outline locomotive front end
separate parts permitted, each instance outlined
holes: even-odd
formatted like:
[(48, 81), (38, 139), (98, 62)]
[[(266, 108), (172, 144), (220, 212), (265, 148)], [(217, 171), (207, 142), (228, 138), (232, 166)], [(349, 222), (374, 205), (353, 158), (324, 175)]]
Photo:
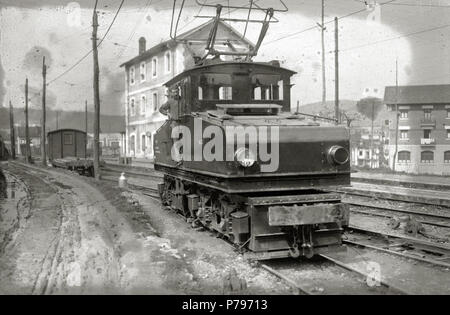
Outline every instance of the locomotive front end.
[[(277, 167), (269, 172), (263, 172), (264, 163), (259, 154), (249, 148), (243, 163), (237, 160), (238, 167), (242, 173), (241, 188), (252, 185), (252, 191), (245, 194), (244, 211), (230, 216), (233, 236), (236, 244), (247, 242), (249, 248), (258, 259), (266, 259), (290, 256), (295, 257), (304, 256), (309, 258), (317, 254), (344, 249), (341, 242), (343, 230), (349, 223), (349, 206), (341, 202), (340, 194), (331, 191), (340, 186), (348, 186), (350, 179), (349, 144), (349, 134), (345, 127), (298, 120), (289, 117), (289, 119), (280, 121), (277, 144), (269, 143), (272, 158), (278, 158)], [(273, 152), (278, 150), (278, 156)]]

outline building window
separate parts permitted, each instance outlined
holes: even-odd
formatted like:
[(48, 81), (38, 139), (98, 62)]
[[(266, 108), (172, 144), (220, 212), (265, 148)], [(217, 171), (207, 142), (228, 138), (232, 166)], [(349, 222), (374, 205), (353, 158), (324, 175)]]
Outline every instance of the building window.
[(450, 139), (450, 129), (445, 130), (447, 131), (447, 139)]
[(141, 115), (145, 115), (147, 106), (147, 100), (145, 95), (142, 95), (141, 98)]
[(424, 139), (431, 139), (431, 130), (429, 129), (425, 129), (424, 132)]
[(158, 64), (158, 60), (155, 56), (152, 60), (152, 77), (155, 78), (157, 77), (157, 70)]
[(140, 66), (140, 78), (141, 82), (147, 81), (146, 80), (146, 63), (144, 62), (142, 62)]
[(129, 154), (133, 156), (134, 156), (135, 152), (135, 146), (136, 142), (135, 138), (136, 139), (135, 135), (131, 135), (130, 137), (129, 146)]
[(155, 91), (152, 95), (153, 110), (156, 111), (158, 110), (159, 106), (158, 101), (159, 103), (158, 97), (158, 93), (156, 92)]
[(165, 71), (166, 73), (170, 73), (172, 70), (172, 61), (171, 52), (169, 51), (170, 52), (166, 52), (165, 56), (164, 60), (165, 58)]
[(135, 100), (136, 99), (132, 98), (130, 100), (130, 116), (135, 116), (136, 113), (135, 108)]
[(421, 162), (424, 163), (434, 163), (434, 153), (431, 151), (424, 151), (422, 152), (421, 153)]
[(135, 83), (135, 68), (133, 65), (130, 69), (129, 73), (130, 77), (130, 85), (134, 85)]
[(400, 151), (398, 154), (398, 162), (401, 163), (407, 163), (411, 162), (411, 155), (409, 151)]
[(400, 139), (403, 140), (407, 140), (409, 139), (408, 134), (408, 130), (401, 130), (400, 133)]
[(408, 119), (408, 110), (400, 110), (400, 119)]
[(427, 119), (428, 120), (432, 118), (432, 110), (430, 109), (424, 109), (424, 119)]
[(141, 150), (144, 154), (146, 150), (146, 136), (147, 135), (143, 134), (141, 136)]
[(450, 162), (450, 151), (446, 151), (445, 153), (444, 151), (444, 163), (449, 164)]
[(447, 109), (447, 118), (450, 119), (450, 109)]

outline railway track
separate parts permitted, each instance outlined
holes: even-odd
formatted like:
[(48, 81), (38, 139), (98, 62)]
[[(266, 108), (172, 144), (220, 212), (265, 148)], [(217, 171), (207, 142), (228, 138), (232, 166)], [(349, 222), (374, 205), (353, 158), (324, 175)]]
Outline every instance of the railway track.
[[(381, 217), (390, 219), (394, 217), (388, 213), (392, 213), (396, 215), (412, 215), (417, 218), (417, 222), (422, 224), (445, 228), (450, 228), (450, 216), (446, 215), (438, 214), (422, 211), (403, 209), (397, 207), (391, 206), (376, 205), (363, 202), (352, 201), (348, 200), (344, 200), (344, 202), (350, 205), (355, 207), (364, 209), (364, 210), (352, 208), (350, 212), (373, 216)], [(365, 210), (367, 209), (374, 209), (372, 210)]]
[(342, 194), (342, 195), (366, 197), (376, 199), (380, 199), (400, 202), (446, 207), (444, 208), (450, 208), (450, 195), (446, 192), (434, 190), (412, 189), (397, 186), (397, 187), (386, 185), (374, 185), (362, 183), (359, 183), (355, 186), (342, 188), (332, 191)]
[(372, 230), (364, 229), (354, 226), (350, 226), (349, 229), (354, 233), (350, 234), (347, 233), (347, 239), (343, 241), (346, 244), (362, 247), (410, 259), (445, 268), (450, 268), (450, 247), (443, 244), (425, 241), (417, 238), (395, 235), (387, 233), (383, 233)]
[(281, 261), (275, 261), (259, 263), (260, 267), (279, 278), (287, 284), (293, 290), (294, 294), (301, 295), (345, 294), (374, 295), (409, 295), (409, 292), (394, 285), (386, 281), (382, 281), (375, 285), (369, 285), (367, 280), (370, 276), (367, 272), (363, 272), (340, 260), (326, 255), (321, 255), (310, 261), (292, 259)]
[[(385, 279), (380, 281), (379, 286), (375, 288), (367, 285), (366, 280), (370, 275), (362, 267), (357, 268), (351, 263), (332, 255), (321, 255), (320, 267), (310, 267), (310, 273), (316, 274), (313, 278), (318, 279), (323, 273), (333, 276), (344, 274), (348, 286), (341, 291), (337, 288), (331, 288), (323, 281), (323, 290), (317, 289), (317, 284), (313, 280), (308, 284), (304, 283), (302, 273), (303, 263), (296, 262), (298, 266), (292, 265), (288, 268), (283, 265), (291, 262), (260, 262), (260, 267), (279, 278), (291, 287), (296, 294), (310, 295), (342, 293), (354, 290), (353, 294), (415, 294), (406, 289), (399, 287)], [(357, 227), (351, 226), (352, 232), (344, 242), (350, 252), (362, 249), (375, 253), (382, 253), (396, 257), (400, 260), (405, 259), (411, 260), (435, 267), (450, 268), (450, 248), (439, 244), (422, 241), (417, 239), (386, 234), (379, 232), (367, 230)], [(424, 212), (400, 209), (382, 206), (374, 206), (366, 203), (350, 202), (353, 206), (366, 207), (370, 206), (375, 209), (387, 211), (395, 211), (432, 218), (436, 220), (448, 220), (450, 216), (431, 214)], [(128, 184), (130, 188), (159, 201), (159, 194), (157, 189), (153, 187), (147, 187), (137, 184)], [(111, 173), (103, 179), (117, 183), (120, 170)], [(139, 174), (140, 179), (153, 179), (148, 181), (148, 186), (154, 186), (154, 179), (161, 176), (154, 176), (150, 177), (145, 174)], [(130, 177), (134, 177), (133, 172), (126, 172)], [(337, 284), (343, 279), (336, 279)]]

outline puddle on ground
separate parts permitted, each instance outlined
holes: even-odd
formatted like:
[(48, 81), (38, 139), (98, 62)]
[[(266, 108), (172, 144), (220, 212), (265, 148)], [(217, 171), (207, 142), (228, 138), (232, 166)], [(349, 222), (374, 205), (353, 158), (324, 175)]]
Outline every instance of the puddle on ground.
[(23, 206), (26, 201), (27, 193), (26, 188), (23, 183), (18, 181), (7, 173), (5, 173), (6, 185), (6, 190), (3, 184), (2, 190), (0, 193), (0, 247), (2, 247), (3, 243), (8, 241), (8, 239), (11, 235), (18, 227), (18, 209)]

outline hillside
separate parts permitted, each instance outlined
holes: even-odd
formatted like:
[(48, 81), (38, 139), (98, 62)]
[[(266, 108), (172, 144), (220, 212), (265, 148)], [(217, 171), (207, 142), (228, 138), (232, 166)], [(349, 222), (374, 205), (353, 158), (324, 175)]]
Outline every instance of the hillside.
[[(58, 117), (58, 128), (80, 129), (84, 131), (85, 125), (85, 112), (67, 111), (61, 111), (57, 112), (52, 110), (47, 110), (47, 130), (49, 131), (57, 129), (57, 115)], [(105, 115), (101, 115), (100, 128), (101, 126), (101, 132), (106, 133), (110, 133), (125, 132), (125, 119), (123, 116)], [(0, 129), (9, 129), (9, 109), (0, 106)], [(29, 109), (29, 125), (41, 125), (41, 110), (33, 109)], [(14, 109), (14, 116), (15, 124), (25, 125), (25, 116), (23, 108)], [(94, 112), (88, 112), (88, 132), (93, 133), (93, 126)]]

